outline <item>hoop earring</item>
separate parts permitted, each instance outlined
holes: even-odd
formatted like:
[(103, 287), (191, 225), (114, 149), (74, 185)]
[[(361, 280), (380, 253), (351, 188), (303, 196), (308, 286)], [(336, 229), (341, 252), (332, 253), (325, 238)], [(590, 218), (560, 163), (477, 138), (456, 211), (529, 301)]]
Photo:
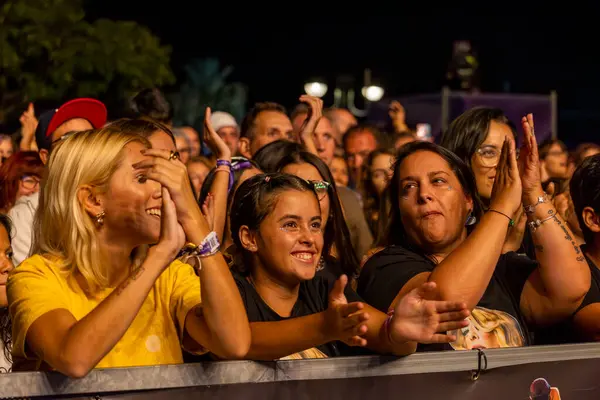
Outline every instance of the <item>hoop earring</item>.
[(106, 214), (105, 211), (103, 211), (99, 213), (95, 216), (95, 221), (98, 226), (102, 226), (104, 222), (104, 218)]
[(475, 224), (477, 220), (475, 216), (473, 215), (473, 211), (470, 211), (466, 221), (465, 226), (471, 226)]

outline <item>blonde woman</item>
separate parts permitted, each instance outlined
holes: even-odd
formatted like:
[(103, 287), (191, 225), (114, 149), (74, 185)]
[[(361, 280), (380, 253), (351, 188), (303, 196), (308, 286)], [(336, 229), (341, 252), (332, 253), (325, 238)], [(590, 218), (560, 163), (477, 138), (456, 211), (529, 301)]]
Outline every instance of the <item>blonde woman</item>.
[[(202, 250), (202, 268), (195, 273), (190, 265), (174, 261), (186, 238), (197, 245), (204, 243), (210, 232), (197, 207), (181, 211), (175, 201), (182, 193), (159, 182), (184, 167), (173, 152), (149, 149), (149, 142), (133, 130), (109, 128), (76, 133), (58, 145), (50, 157), (47, 177), (43, 183), (36, 223), (33, 256), (22, 263), (9, 278), (7, 289), (13, 326), (13, 371), (53, 369), (72, 377), (83, 377), (93, 368), (103, 368), (182, 363), (182, 348), (194, 353), (211, 352), (223, 358), (241, 358), (247, 353), (250, 341), (248, 320), (235, 283), (215, 243), (210, 244), (208, 253)], [(150, 244), (156, 244), (147, 251), (142, 251)]]
[(459, 330), (454, 331), (453, 334), (458, 339), (450, 345), (456, 350), (466, 350), (492, 348), (521, 347), (525, 345), (525, 340), (524, 335), (516, 319), (509, 314), (498, 310), (492, 310), (481, 307), (476, 307), (471, 311), (471, 315), (468, 317), (469, 325)]

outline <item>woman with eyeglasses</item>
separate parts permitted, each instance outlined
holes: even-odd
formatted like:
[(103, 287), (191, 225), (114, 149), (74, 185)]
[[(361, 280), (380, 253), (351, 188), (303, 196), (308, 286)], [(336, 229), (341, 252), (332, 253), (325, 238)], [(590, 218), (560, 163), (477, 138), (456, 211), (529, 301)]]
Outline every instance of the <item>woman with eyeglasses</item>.
[(20, 199), (38, 192), (40, 188), (39, 184), (44, 170), (44, 165), (37, 152), (19, 152), (10, 157), (0, 168), (0, 178), (2, 183), (0, 189), (0, 212), (7, 213), (15, 204)]
[[(569, 318), (579, 307), (590, 287), (590, 272), (584, 257), (567, 226), (551, 203), (539, 201), (542, 191), (536, 141), (533, 132), (533, 115), (522, 119), (525, 141), (521, 153), (521, 166), (517, 166), (516, 149), (513, 141), (504, 140), (488, 210), (484, 214), (473, 177), (468, 167), (455, 155), (446, 149), (428, 142), (416, 142), (406, 145), (398, 155), (388, 193), (391, 209), (388, 220), (385, 248), (371, 257), (364, 266), (358, 284), (358, 293), (370, 304), (383, 311), (393, 308), (407, 293), (425, 282), (435, 282), (440, 290), (435, 300), (464, 300), (472, 314), (469, 326), (457, 332), (458, 341), (451, 344), (452, 349), (471, 349), (531, 345), (534, 339), (531, 332)], [(526, 205), (527, 218), (538, 253), (538, 262), (513, 252), (502, 254), (506, 234), (522, 204)]]
[[(509, 139), (516, 142), (517, 138), (516, 129), (500, 108), (474, 107), (461, 115), (452, 122), (442, 138), (440, 145), (457, 155), (470, 169), (475, 179), (478, 193), (485, 209), (489, 209), (491, 196), (501, 152), (503, 141)], [(519, 211), (515, 218), (516, 225), (509, 229), (503, 249), (503, 253), (514, 251), (524, 252), (534, 259), (535, 253), (530, 235), (525, 236), (526, 228), (526, 217), (523, 212)]]
[(415, 349), (415, 342), (447, 342), (455, 338), (445, 333), (451, 326), (465, 327), (468, 313), (460, 302), (431, 301), (423, 299), (435, 291), (435, 284), (427, 283), (414, 290), (387, 315), (365, 304), (347, 284), (349, 279), (344, 275), (336, 279), (316, 274), (322, 253), (329, 254), (333, 241), (324, 234), (321, 204), (326, 195), (328, 185), (287, 174), (273, 173), (257, 175), (245, 181), (236, 191), (231, 210), (231, 227), (239, 262), (233, 266), (234, 277), (246, 308), (252, 333), (251, 346), (246, 358), (257, 360), (323, 358), (353, 354), (346, 345), (366, 347), (373, 351), (398, 355), (411, 354)]

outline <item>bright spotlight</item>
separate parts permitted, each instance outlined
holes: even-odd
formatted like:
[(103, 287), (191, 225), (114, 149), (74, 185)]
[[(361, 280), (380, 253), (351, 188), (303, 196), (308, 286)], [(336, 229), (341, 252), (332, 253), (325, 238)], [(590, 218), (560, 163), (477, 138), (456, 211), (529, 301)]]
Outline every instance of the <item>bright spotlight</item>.
[(315, 82), (317, 81), (313, 82), (305, 83), (304, 88), (306, 93), (311, 96), (318, 97), (320, 98), (326, 94), (328, 88), (326, 84), (321, 82)]
[(375, 102), (381, 100), (384, 94), (384, 90), (382, 87), (374, 85), (370, 85), (372, 86), (364, 87), (362, 89), (362, 94), (368, 101)]

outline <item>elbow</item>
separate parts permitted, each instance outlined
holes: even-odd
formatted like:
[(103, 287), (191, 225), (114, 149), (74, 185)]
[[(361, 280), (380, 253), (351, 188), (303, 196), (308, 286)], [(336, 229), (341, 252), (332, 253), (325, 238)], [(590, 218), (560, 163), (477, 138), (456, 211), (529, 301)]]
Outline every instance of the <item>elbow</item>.
[(66, 355), (62, 355), (59, 361), (59, 365), (53, 366), (57, 371), (71, 378), (75, 379), (79, 379), (83, 378), (88, 375), (95, 366), (95, 365), (80, 357), (76, 356), (75, 357)]
[(223, 347), (223, 354), (224, 358), (231, 360), (241, 360), (246, 358), (250, 350), (251, 344), (251, 336), (249, 328), (246, 333), (238, 335), (231, 340), (229, 344)]
[(80, 379), (85, 377), (91, 372), (92, 368), (88, 366), (83, 363), (72, 363), (63, 365), (61, 368), (56, 368), (58, 372), (59, 372), (73, 379)]

